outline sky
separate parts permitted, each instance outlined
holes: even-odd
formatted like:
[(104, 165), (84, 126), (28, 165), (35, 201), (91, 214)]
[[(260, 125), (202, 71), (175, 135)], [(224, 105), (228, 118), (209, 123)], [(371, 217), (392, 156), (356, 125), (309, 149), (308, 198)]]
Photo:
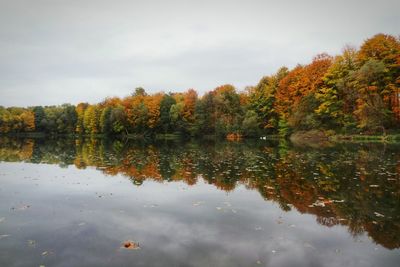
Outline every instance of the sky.
[(201, 94), (223, 84), (232, 84), (239, 90), (258, 83), (262, 76), (274, 74), (280, 66), (294, 67), (297, 63), (308, 64), (316, 54), (324, 52), (334, 55), (339, 54), (345, 44), (360, 46), (364, 40), (380, 32), (397, 36), (400, 32), (400, 1), (396, 0), (291, 0), (270, 1), (266, 0), (201, 0), (162, 0), (128, 1), (108, 0), (0, 0), (0, 106), (27, 106), (85, 102), (96, 103), (110, 96), (124, 97), (132, 93), (136, 87), (143, 87), (149, 93), (174, 91), (178, 92), (193, 88)]

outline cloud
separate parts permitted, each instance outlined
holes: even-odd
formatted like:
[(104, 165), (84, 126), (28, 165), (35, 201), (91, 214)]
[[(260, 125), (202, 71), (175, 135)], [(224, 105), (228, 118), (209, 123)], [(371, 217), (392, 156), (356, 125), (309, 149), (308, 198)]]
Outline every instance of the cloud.
[(180, 91), (190, 88), (195, 88), (202, 92), (210, 90), (223, 83), (231, 83), (240, 88), (257, 83), (262, 76), (274, 73), (282, 64), (292, 68), (296, 63), (308, 63), (314, 55), (321, 52), (339, 53), (345, 43), (360, 45), (363, 40), (379, 32), (397, 35), (400, 19), (397, 14), (400, 4), (396, 1), (288, 1), (112, 1), (27, 1), (17, 0), (0, 2), (0, 105), (17, 105), (60, 104), (66, 102), (77, 103), (81, 101), (97, 102), (110, 95), (126, 96), (137, 86), (143, 86), (148, 92), (165, 91)]

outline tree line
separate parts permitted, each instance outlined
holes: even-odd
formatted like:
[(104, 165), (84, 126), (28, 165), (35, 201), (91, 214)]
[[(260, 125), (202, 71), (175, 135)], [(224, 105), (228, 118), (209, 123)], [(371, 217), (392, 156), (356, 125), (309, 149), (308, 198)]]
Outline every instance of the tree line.
[(390, 35), (378, 34), (364, 41), (359, 49), (345, 45), (341, 54), (333, 57), (326, 54), (320, 54), (314, 57), (311, 63), (297, 66), (290, 70), (285, 67), (280, 68), (276, 73), (262, 78), (257, 85), (248, 87), (241, 92), (229, 84), (220, 86), (200, 97), (194, 89), (190, 89), (185, 92), (148, 94), (143, 88), (136, 88), (132, 95), (123, 98), (113, 97), (96, 104), (81, 103), (75, 106), (68, 104), (57, 106), (38, 106), (26, 108), (14, 107), (0, 107), (0, 133), (41, 132), (50, 134), (109, 135), (131, 134), (135, 135), (176, 134), (191, 136), (213, 135), (218, 136), (259, 136), (271, 134), (287, 135), (293, 132), (317, 129), (333, 131), (337, 133), (348, 134), (363, 132), (368, 133), (384, 132), (388, 129), (394, 131), (400, 129), (400, 38)]

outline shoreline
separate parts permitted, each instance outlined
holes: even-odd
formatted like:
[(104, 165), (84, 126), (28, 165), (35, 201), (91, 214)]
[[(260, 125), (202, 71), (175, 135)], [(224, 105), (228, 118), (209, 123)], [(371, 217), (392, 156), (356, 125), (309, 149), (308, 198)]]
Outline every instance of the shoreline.
[(150, 136), (134, 134), (122, 135), (110, 135), (98, 134), (94, 135), (86, 134), (82, 135), (78, 134), (51, 134), (40, 132), (8, 133), (0, 133), (0, 137), (34, 138), (43, 138), (47, 137), (54, 138), (87, 138), (110, 139), (117, 139), (121, 138), (135, 140), (149, 139), (152, 140), (224, 140), (234, 142), (249, 140), (274, 140), (287, 139), (296, 144), (311, 144), (315, 145), (329, 142), (336, 143), (361, 143), (365, 142), (382, 143), (400, 143), (400, 133), (392, 133), (384, 135), (352, 134), (338, 134), (327, 131), (319, 130), (312, 130), (308, 131), (301, 131), (295, 132), (289, 136), (285, 137), (275, 134), (252, 137), (244, 137), (237, 140), (231, 140), (215, 135), (207, 135), (199, 137), (194, 137), (175, 134), (157, 134)]

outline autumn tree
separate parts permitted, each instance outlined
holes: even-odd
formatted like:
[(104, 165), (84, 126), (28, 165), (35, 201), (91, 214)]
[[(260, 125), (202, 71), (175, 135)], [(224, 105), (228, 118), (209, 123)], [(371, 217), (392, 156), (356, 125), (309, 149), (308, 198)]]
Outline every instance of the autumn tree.
[(147, 112), (147, 126), (150, 131), (154, 132), (159, 125), (160, 119), (160, 104), (163, 98), (163, 93), (158, 93), (153, 95), (147, 96), (144, 99), (144, 105), (146, 106)]
[(25, 110), (21, 115), (21, 119), (23, 123), (23, 127), (21, 130), (26, 132), (30, 132), (35, 130), (35, 120), (34, 113), (30, 110)]
[(193, 89), (189, 89), (184, 95), (183, 104), (184, 104), (182, 112), (182, 116), (188, 123), (192, 123), (194, 121), (194, 117), (195, 107), (197, 99), (197, 94), (195, 90)]
[(322, 125), (327, 128), (340, 128), (346, 130), (353, 129), (356, 124), (353, 114), (356, 107), (356, 102), (358, 95), (357, 89), (355, 88), (353, 80), (353, 74), (357, 69), (357, 63), (356, 61), (357, 51), (354, 47), (346, 46), (343, 50), (342, 54), (335, 57), (332, 64), (328, 69), (323, 78), (324, 84), (316, 93), (316, 98), (319, 103), (315, 111)]
[(214, 92), (216, 126), (216, 135), (225, 135), (229, 133), (240, 133), (240, 126), (243, 119), (243, 110), (240, 104), (240, 98), (234, 86), (228, 84), (217, 87)]
[(98, 107), (95, 105), (89, 105), (87, 109), (85, 110), (83, 120), (83, 124), (85, 131), (86, 134), (98, 134), (100, 131), (99, 124), (99, 120), (100, 116)]
[[(308, 104), (303, 101), (309, 102), (310, 101), (314, 102), (315, 95), (324, 84), (323, 77), (330, 66), (332, 62), (332, 58), (326, 54), (321, 54), (316, 56), (310, 64), (305, 66), (298, 66), (287, 74), (280, 82), (277, 90), (275, 107), (280, 116), (281, 119), (286, 121), (294, 128), (300, 128), (304, 129), (316, 127), (315, 122), (317, 122), (314, 112), (309, 113), (304, 111), (304, 107)], [(308, 116), (307, 120), (303, 120), (298, 116), (301, 115)], [(307, 122), (313, 122), (312, 124), (308, 124)], [(295, 118), (290, 116), (295, 115)], [(297, 124), (302, 122), (302, 125)], [(306, 100), (303, 99), (307, 96)], [(299, 108), (300, 110), (295, 110)]]
[(122, 100), (122, 104), (125, 112), (128, 125), (127, 126), (127, 132), (140, 133), (144, 133), (147, 126), (148, 110), (144, 102), (146, 94), (142, 88), (136, 90), (133, 96), (127, 97)]
[(279, 115), (275, 109), (276, 93), (280, 82), (288, 73), (288, 69), (285, 67), (281, 67), (275, 75), (263, 77), (256, 86), (248, 88), (249, 94), (249, 109), (255, 112), (257, 119), (259, 125), (262, 130), (267, 133), (273, 133), (278, 127)]
[(382, 62), (385, 68), (383, 75), (384, 83), (381, 92), (380, 92), (386, 107), (393, 112), (394, 117), (400, 122), (400, 102), (399, 104), (400, 96), (400, 54), (400, 39), (390, 35), (382, 34), (378, 34), (368, 39), (362, 44), (357, 58), (360, 68), (369, 61), (373, 60)]
[(84, 127), (84, 122), (83, 124), (84, 119), (84, 115), (86, 108), (87, 110), (88, 104), (86, 103), (79, 103), (76, 108), (77, 120), (76, 124), (75, 131), (77, 134), (82, 134), (85, 132)]
[(35, 122), (34, 115), (33, 111), (29, 109), (16, 107), (6, 108), (0, 106), (0, 133), (9, 133), (30, 132), (35, 130)]
[(354, 113), (357, 117), (359, 121), (358, 127), (362, 129), (369, 129), (373, 130), (377, 128), (385, 129), (384, 128), (390, 121), (391, 111), (385, 103), (385, 98), (386, 94), (384, 92), (386, 88), (385, 78), (386, 70), (384, 63), (374, 59), (370, 59), (354, 74), (359, 96), (357, 100), (357, 107)]

